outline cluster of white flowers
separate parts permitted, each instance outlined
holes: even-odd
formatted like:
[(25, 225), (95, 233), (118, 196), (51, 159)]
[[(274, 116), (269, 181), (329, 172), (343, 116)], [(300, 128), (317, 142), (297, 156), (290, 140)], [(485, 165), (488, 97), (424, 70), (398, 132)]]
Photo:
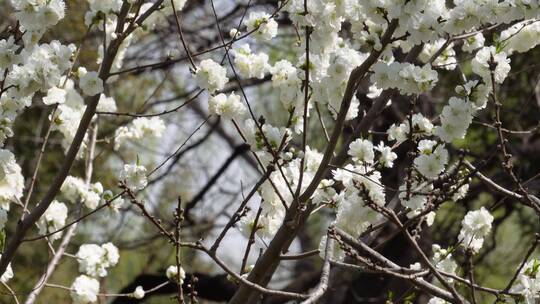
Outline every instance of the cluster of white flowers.
[(24, 108), (30, 106), (33, 97), (36, 92), (46, 93), (44, 100), (45, 103), (58, 103), (63, 101), (61, 90), (51, 89), (59, 86), (63, 75), (70, 67), (70, 59), (75, 49), (74, 45), (64, 46), (57, 41), (53, 41), (48, 44), (34, 45), (30, 45), (24, 48), (19, 52), (15, 52), (20, 46), (14, 43), (13, 37), (11, 37), (6, 40), (0, 40), (0, 72), (6, 75), (4, 86), (11, 88), (0, 95), (0, 145), (2, 145), (7, 137), (14, 136), (11, 128), (15, 119)]
[(483, 83), (477, 80), (469, 81), (462, 85), (456, 87), (456, 92), (460, 97), (450, 97), (448, 105), (444, 106), (440, 118), (440, 126), (435, 126), (433, 133), (440, 138), (443, 142), (450, 143), (455, 140), (464, 138), (476, 112), (486, 107), (490, 86)]
[(484, 46), (485, 40), (484, 35), (480, 32), (472, 36), (467, 38), (463, 40), (463, 44), (462, 49), (465, 52), (471, 52)]
[(199, 87), (206, 89), (211, 93), (213, 93), (218, 90), (222, 90), (228, 81), (226, 69), (222, 66), (211, 59), (207, 59), (202, 61), (195, 71), (195, 78)]
[(444, 107), (440, 116), (441, 126), (437, 126), (434, 131), (435, 134), (445, 142), (449, 143), (455, 140), (464, 138), (468, 128), (472, 121), (473, 108), (469, 102), (460, 98), (455, 97), (451, 97), (447, 105)]
[[(64, 203), (54, 200), (49, 206), (38, 222), (39, 233), (42, 235), (55, 232), (64, 226), (68, 215), (68, 208)], [(59, 232), (49, 236), (49, 240), (53, 241), (60, 238), (63, 233)]]
[[(166, 275), (168, 279), (179, 284), (183, 284), (185, 277), (185, 276), (186, 275), (184, 270), (181, 266), (180, 269), (180, 273), (178, 273), (178, 266), (174, 265), (170, 265), (166, 270)], [(177, 281), (179, 276), (180, 280), (178, 283)]]
[[(433, 66), (439, 67), (443, 68), (447, 70), (454, 70), (457, 66), (456, 53), (453, 48), (453, 44), (451, 42), (444, 50), (443, 52), (439, 54), (431, 64)], [(435, 55), (437, 51), (445, 45), (446, 41), (445, 39), (439, 39), (432, 43), (426, 43), (419, 56), (422, 61), (427, 64), (430, 59)]]
[(517, 293), (522, 295), (524, 299), (526, 304), (535, 304), (540, 297), (540, 262), (537, 258), (533, 258), (524, 265), (521, 269), (513, 286), (511, 287), (510, 292)]
[[(344, 43), (337, 46), (326, 54), (311, 58), (309, 66), (305, 63), (305, 55), (299, 59), (303, 69), (309, 68), (312, 75), (313, 101), (327, 106), (334, 118), (336, 118), (341, 105), (342, 98), (345, 92), (349, 76), (353, 69), (361, 64), (367, 58), (367, 54), (359, 52), (349, 45)], [(359, 103), (356, 97), (354, 96), (345, 120), (349, 120), (357, 116)], [(303, 77), (303, 73), (299, 74)]]
[(87, 185), (82, 179), (72, 176), (68, 176), (65, 180), (61, 187), (61, 191), (64, 196), (66, 200), (72, 203), (77, 203), (81, 202), (88, 208), (93, 210), (97, 207), (102, 199), (102, 195), (104, 191), (102, 184), (99, 182), (92, 184)]
[(254, 31), (254, 37), (261, 40), (270, 40), (276, 36), (278, 31), (278, 25), (276, 21), (268, 14), (263, 12), (251, 12), (249, 16), (246, 20), (245, 23), (249, 32)]
[(97, 295), (99, 292), (100, 285), (98, 280), (92, 278), (85, 275), (79, 275), (71, 285), (71, 290), (70, 295), (73, 301), (73, 304), (86, 304), (93, 303), (97, 301)]
[[(284, 205), (289, 206), (293, 202), (294, 196), (293, 191), (298, 188), (299, 174), (301, 162), (301, 158), (297, 157), (282, 165), (283, 176), (281, 172), (273, 171), (268, 180), (259, 189), (259, 193), (263, 201), (261, 214), (257, 222), (257, 227), (254, 226), (255, 216), (254, 212), (250, 212), (247, 216), (242, 218), (241, 225), (242, 232), (247, 236), (255, 228), (258, 235), (265, 238), (273, 236), (282, 223), (285, 215), (286, 210)], [(308, 148), (303, 156), (305, 169), (303, 173), (302, 185), (299, 187), (302, 192), (310, 184), (323, 156), (318, 151)], [(321, 192), (328, 191), (332, 191), (330, 187), (321, 187), (315, 192), (314, 197), (328, 197), (328, 194), (321, 194)]]
[(71, 65), (70, 60), (75, 49), (74, 45), (65, 46), (57, 41), (53, 41), (48, 44), (37, 45), (31, 48), (24, 48), (17, 57), (16, 63), (7, 69), (11, 72), (6, 77), (7, 84), (12, 85), (17, 89), (8, 91), (15, 97), (26, 97), (38, 91), (45, 93), (52, 87), (60, 84), (62, 74), (68, 70)]
[(67, 92), (63, 89), (62, 89), (55, 86), (49, 89), (46, 96), (43, 98), (43, 102), (45, 105), (60, 104), (64, 103), (65, 101)]
[(272, 87), (279, 88), (280, 100), (286, 110), (290, 111), (293, 109), (300, 108), (299, 103), (303, 101), (303, 97), (300, 91), (301, 80), (298, 75), (299, 71), (292, 63), (286, 60), (279, 60), (270, 70), (272, 77)]
[[(52, 98), (47, 101), (44, 98), (44, 103), (52, 102), (56, 103), (60, 103), (56, 111), (49, 118), (53, 124), (53, 130), (59, 131), (62, 135), (62, 145), (66, 152), (76, 133), (79, 123), (86, 108), (83, 98), (75, 89), (75, 83), (70, 79), (66, 80), (63, 76), (60, 82), (61, 86), (58, 90), (64, 91), (65, 93), (56, 92), (57, 97), (49, 96)], [(78, 157), (81, 157), (84, 149), (80, 149)], [(62, 95), (64, 95), (62, 104), (59, 102)]]
[(22, 197), (24, 186), (24, 178), (22, 175), (20, 166), (16, 163), (15, 156), (9, 150), (0, 149), (0, 208), (1, 208), (7, 211), (10, 209), (10, 203), (18, 200)]
[(118, 151), (121, 147), (134, 148), (127, 145), (130, 140), (139, 144), (149, 144), (153, 140), (161, 138), (166, 128), (164, 121), (158, 117), (153, 117), (149, 118), (143, 117), (135, 118), (129, 125), (117, 128), (115, 132), (115, 140), (114, 149)]
[(252, 150), (256, 151), (262, 159), (269, 162), (272, 158), (272, 154), (268, 149), (268, 144), (274, 151), (278, 149), (284, 139), (284, 147), (290, 139), (291, 133), (289, 129), (282, 127), (281, 128), (275, 127), (268, 123), (263, 124), (260, 128), (262, 131), (262, 135), (256, 122), (249, 118), (244, 121), (242, 130), (247, 142), (251, 147)]
[(135, 164), (125, 164), (123, 168), (120, 173), (119, 177), (120, 181), (126, 182), (126, 186), (132, 190), (141, 190), (145, 188), (147, 184), (147, 169), (143, 166)]
[(370, 79), (374, 83), (380, 88), (384, 89), (393, 88), (397, 88), (403, 94), (407, 95), (420, 94), (433, 88), (438, 80), (438, 75), (436, 71), (431, 69), (429, 65), (425, 65), (421, 67), (408, 63), (402, 63), (396, 62), (386, 63), (381, 61), (372, 66), (373, 73)]
[(384, 167), (388, 168), (392, 168), (395, 160), (397, 159), (397, 153), (393, 152), (391, 147), (387, 146), (382, 142), (381, 141), (378, 145), (373, 148), (380, 153), (378, 160), (379, 163)]
[[(434, 127), (430, 120), (419, 113), (416, 113), (411, 116), (413, 138), (419, 138), (431, 135)], [(400, 124), (392, 124), (387, 131), (389, 141), (390, 140), (394, 140), (398, 142), (402, 142), (408, 139), (410, 135), (411, 129), (409, 125), (409, 120), (405, 120)]]
[(519, 22), (511, 26), (507, 29), (501, 32), (499, 39), (499, 43), (502, 44), (502, 50), (510, 55), (514, 52), (520, 52), (518, 53), (526, 52), (533, 48), (540, 43), (540, 23), (536, 20), (533, 21), (527, 20), (525, 21)]
[(92, 277), (105, 277), (107, 274), (107, 268), (117, 265), (119, 258), (119, 253), (117, 248), (111, 243), (107, 243), (102, 245), (92, 244), (84, 244), (80, 246), (76, 256), (79, 263), (79, 271), (80, 271)]
[(241, 119), (247, 111), (246, 108), (242, 102), (240, 96), (233, 92), (227, 96), (222, 93), (218, 94), (209, 98), (209, 113), (221, 116), (225, 119)]
[(370, 165), (374, 164), (375, 158), (375, 151), (378, 151), (380, 154), (378, 160), (381, 166), (391, 168), (395, 159), (397, 159), (397, 154), (392, 151), (391, 147), (387, 146), (382, 142), (379, 143), (379, 145), (374, 147), (373, 143), (369, 140), (365, 139), (358, 139), (353, 141), (349, 146), (348, 154), (352, 157), (355, 162), (359, 164), (365, 164)]
[[(418, 95), (433, 89), (439, 78), (434, 68), (455, 69), (458, 64), (452, 38), (456, 35), (482, 29), (488, 24), (512, 24), (494, 42), (497, 46), (484, 46), (485, 38), (480, 32), (465, 39), (462, 46), (464, 52), (476, 53), (471, 63), (472, 71), (482, 79), (469, 81), (455, 88), (458, 96), (450, 97), (440, 116), (440, 124), (435, 127), (427, 117), (417, 114), (387, 129), (388, 140), (400, 143), (411, 138), (419, 152), (414, 160), (415, 178), (409, 185), (401, 184), (398, 197), (411, 218), (425, 210), (433, 185), (428, 181), (440, 177), (450, 160), (445, 145), (464, 138), (476, 112), (485, 107), (491, 86), (504, 81), (510, 70), (508, 54), (530, 50), (540, 42), (539, 6), (526, 1), (503, 0), (499, 1), (437, 0), (370, 0), (364, 1), (290, 0), (283, 7), (296, 28), (310, 27), (309, 61), (305, 53), (307, 40), (301, 34), (292, 61), (281, 60), (272, 65), (268, 53), (254, 53), (247, 43), (232, 50), (235, 65), (241, 77), (263, 79), (271, 73), (273, 87), (278, 89), (280, 102), (291, 115), (291, 129), (249, 119), (241, 121), (247, 110), (238, 95), (219, 93), (229, 81), (226, 68), (211, 59), (202, 60), (194, 72), (196, 84), (210, 93), (209, 112), (227, 119), (238, 120), (249, 145), (265, 165), (277, 162), (280, 166), (279, 172), (273, 172), (259, 190), (262, 201), (262, 213), (255, 228), (253, 212), (242, 219), (243, 230), (250, 233), (254, 228), (260, 236), (270, 238), (282, 224), (288, 206), (293, 202), (295, 189), (304, 190), (311, 182), (323, 156), (309, 146), (303, 154), (287, 147), (293, 132), (302, 133), (304, 105), (309, 116), (313, 104), (324, 105), (336, 119), (351, 72), (365, 61), (370, 50), (379, 50), (382, 57), (371, 69), (369, 98), (376, 98), (385, 89), (397, 89), (402, 95)], [(75, 47), (57, 42), (38, 44), (46, 29), (58, 23), (65, 15), (64, 0), (10, 0), (24, 36), (18, 42), (12, 36), (0, 41), (0, 75), (6, 74), (4, 85), (9, 88), (0, 96), (0, 146), (13, 135), (12, 126), (17, 115), (32, 102), (34, 96), (43, 96), (42, 104), (59, 106), (50, 118), (54, 129), (63, 134), (62, 145), (67, 149), (73, 138), (86, 107), (79, 90), (86, 96), (99, 96), (98, 111), (117, 111), (114, 99), (103, 94), (105, 84), (97, 72), (80, 67), (76, 73), (77, 85), (65, 74), (71, 67)], [(397, 154), (382, 141), (376, 147), (369, 139), (358, 139), (351, 143), (348, 152), (353, 162), (333, 172), (333, 179), (322, 180), (311, 198), (314, 203), (337, 206), (335, 225), (356, 237), (382, 218), (377, 208), (385, 205), (385, 193), (380, 170), (393, 167)], [(21, 199), (24, 180), (13, 154), (0, 148), (0, 226), (4, 225), (10, 203)], [(101, 246), (90, 244), (82, 245), (77, 254), (81, 271), (93, 277), (107, 275), (107, 268), (118, 263), (118, 249), (109, 243)], [(160, 118), (137, 118), (129, 125), (116, 129), (114, 149), (128, 148), (128, 141), (144, 141), (162, 137), (166, 126)], [(112, 199), (112, 192), (104, 190), (101, 183), (87, 184), (82, 179), (69, 176), (60, 188), (67, 201), (84, 203), (89, 209), (95, 209), (101, 201)], [(483, 208), (469, 213), (463, 218), (459, 239), (464, 246), (478, 252), (490, 230), (493, 217)], [(104, 23), (106, 41), (110, 42), (117, 38), (116, 27), (118, 15), (124, 0), (87, 0), (90, 10), (85, 17), (86, 26)], [(269, 13), (252, 11), (244, 23), (257, 41), (269, 41), (278, 35), (278, 24)], [(384, 48), (380, 35), (388, 28), (388, 20), (398, 20), (391, 45), (405, 53), (415, 46), (423, 45), (419, 57), (424, 66), (398, 62), (390, 48)], [(37, 224), (41, 234), (50, 233), (65, 225), (68, 211), (65, 204), (54, 200)], [(532, 304), (538, 296), (538, 263), (535, 259), (522, 272), (515, 288)], [(71, 295), (75, 303), (90, 303), (97, 300), (99, 281), (81, 274), (73, 283)], [(118, 176), (131, 190), (143, 190), (147, 184), (147, 168), (129, 159)], [(433, 261), (438, 269), (454, 274), (457, 267), (450, 251), (433, 245)], [(155, 25), (165, 19), (159, 16), (173, 13), (171, 1), (165, 1), (158, 12), (137, 29)], [(120, 46), (112, 68), (119, 69), (131, 40), (127, 38)], [(170, 280), (186, 277), (184, 270), (171, 265), (165, 273)], [(357, 116), (360, 102), (353, 96), (346, 121)], [(455, 190), (454, 201), (464, 196), (468, 188), (467, 184)], [(341, 37), (342, 23), (349, 25), (353, 37)], [(106, 45), (97, 47), (98, 65), (103, 62)], [(131, 295), (142, 300), (146, 291), (139, 285)], [(182, 10), (187, 0), (173, 0), (175, 10)], [(154, 3), (145, 3), (138, 8), (141, 13), (146, 12)], [(426, 214), (427, 225), (433, 224), (435, 213)], [(438, 298), (431, 298), (430, 304), (446, 303)], [(0, 280), (5, 281), (14, 273), (6, 272)], [(344, 187), (336, 192), (333, 183), (339, 183)], [(308, 72), (310, 83), (302, 84)], [(233, 28), (231, 36), (237, 37), (238, 31)], [(302, 170), (302, 184), (297, 184)]]
[(458, 238), (463, 246), (470, 249), (474, 252), (478, 252), (482, 248), (485, 237), (490, 233), (493, 220), (493, 216), (489, 213), (490, 212), (483, 207), (481, 209), (474, 211), (469, 211), (465, 216), (461, 223), (462, 225)]
[(16, 11), (15, 15), (17, 19), (26, 30), (38, 33), (42, 35), (47, 27), (50, 27), (58, 23), (65, 15), (65, 4), (63, 0), (38, 1), (32, 0), (11, 0), (11, 3)]
[(353, 165), (349, 164), (342, 169), (337, 169), (333, 171), (334, 180), (341, 182), (345, 188), (337, 196), (338, 209), (335, 223), (337, 227), (356, 237), (366, 230), (369, 226), (381, 219), (382, 215), (376, 210), (377, 206), (384, 206), (385, 202), (385, 196), (384, 187), (381, 181), (381, 173), (372, 167), (367, 165)]
[(437, 178), (440, 173), (442, 173), (449, 159), (448, 152), (442, 145), (437, 145), (437, 142), (432, 140), (422, 140), (418, 143), (418, 147), (419, 155), (414, 160), (414, 166), (417, 171), (423, 176), (429, 179), (433, 179)]
[(251, 52), (250, 46), (248, 44), (244, 44), (239, 47), (234, 49), (232, 53), (233, 53), (235, 58), (234, 63), (240, 76), (247, 78), (254, 78), (263, 79), (266, 73), (269, 71), (270, 67), (268, 60), (269, 59), (268, 55), (262, 52), (256, 54)]

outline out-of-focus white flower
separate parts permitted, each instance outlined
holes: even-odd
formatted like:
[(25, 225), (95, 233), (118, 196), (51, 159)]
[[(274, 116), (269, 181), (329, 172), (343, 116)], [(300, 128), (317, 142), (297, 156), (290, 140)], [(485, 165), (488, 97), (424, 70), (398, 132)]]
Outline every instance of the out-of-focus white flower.
[(43, 99), (43, 103), (47, 105), (56, 104), (61, 104), (65, 102), (67, 92), (63, 89), (57, 87), (53, 87), (48, 90), (47, 94)]
[(99, 94), (103, 92), (103, 80), (99, 76), (98, 72), (92, 71), (88, 72), (85, 68), (80, 67), (78, 70), (79, 80), (80, 78), (79, 85), (84, 94), (88, 96), (93, 96)]
[[(68, 213), (68, 209), (65, 204), (55, 200), (51, 202), (51, 203), (45, 212), (40, 219), (37, 224), (39, 229), (39, 234), (43, 235), (54, 232), (58, 230), (64, 226)], [(55, 240), (60, 238), (63, 233), (59, 232), (49, 236), (49, 240)]]
[(97, 295), (99, 292), (100, 285), (98, 280), (89, 277), (85, 275), (79, 275), (75, 280), (71, 286), (71, 290), (70, 294), (74, 304), (86, 304), (93, 303), (97, 301)]
[(97, 108), (97, 111), (106, 112), (113, 112), (117, 111), (117, 108), (116, 103), (113, 97), (108, 97), (104, 94), (101, 94)]

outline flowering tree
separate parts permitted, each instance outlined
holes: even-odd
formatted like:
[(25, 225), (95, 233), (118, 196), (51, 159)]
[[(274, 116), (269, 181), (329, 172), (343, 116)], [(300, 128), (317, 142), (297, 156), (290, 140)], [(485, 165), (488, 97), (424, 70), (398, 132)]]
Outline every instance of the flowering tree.
[[(539, 126), (535, 106), (514, 101), (536, 91), (536, 83), (520, 86), (514, 77), (527, 69), (540, 41), (540, 5), (532, 1), (356, 0), (215, 1), (157, 0), (9, 0), (0, 34), (0, 224), (3, 231), (0, 270), (6, 301), (36, 303), (51, 289), (58, 290), (75, 303), (133, 303), (157, 294), (173, 294), (178, 304), (209, 300), (236, 303), (364, 303), (369, 296), (379, 302), (472, 303), (494, 301), (535, 303), (540, 297), (540, 261), (535, 258), (540, 204), (534, 188), (537, 170), (531, 144)], [(486, 254), (513, 245), (509, 240), (497, 241), (497, 229), (505, 223), (520, 223), (516, 262), (507, 261), (500, 281), (493, 284), (481, 277), (496, 275)], [(124, 281), (111, 279), (111, 274), (133, 248), (160, 248), (148, 253), (160, 265), (161, 275), (133, 273), (133, 265), (122, 267)], [(370, 277), (385, 281), (371, 290), (365, 287)], [(512, 63), (523, 69), (510, 74)], [(38, 264), (20, 271), (28, 261)], [(350, 294), (357, 288), (362, 300)], [(222, 274), (211, 276), (209, 268)]]

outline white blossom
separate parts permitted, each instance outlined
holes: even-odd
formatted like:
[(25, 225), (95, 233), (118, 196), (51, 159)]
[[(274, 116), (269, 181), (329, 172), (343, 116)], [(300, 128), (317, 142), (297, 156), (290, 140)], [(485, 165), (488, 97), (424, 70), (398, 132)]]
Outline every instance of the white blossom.
[(59, 20), (63, 19), (65, 15), (65, 3), (61, 0), (40, 1), (26, 0), (11, 0), (11, 3), (16, 11), (15, 15), (20, 23), (26, 30), (31, 31), (42, 30), (57, 24)]
[(103, 188), (102, 184), (98, 182), (93, 184), (86, 184), (82, 179), (72, 176), (68, 176), (64, 181), (60, 189), (62, 193), (67, 200), (72, 203), (82, 202), (87, 208), (91, 209), (95, 209), (99, 204), (101, 200), (101, 196), (103, 192)]
[[(166, 270), (166, 275), (169, 280), (176, 282), (180, 284), (183, 284), (185, 277), (185, 276), (186, 275), (184, 270), (181, 266), (180, 269), (180, 274), (178, 274), (178, 266), (174, 265), (170, 265)], [(177, 279), (179, 275), (180, 280), (181, 281), (177, 282)]]
[(21, 167), (16, 163), (14, 154), (7, 150), (0, 149), (0, 208), (6, 210), (10, 210), (10, 202), (18, 200), (22, 197), (24, 185), (24, 179), (21, 172)]
[(474, 211), (470, 211), (466, 214), (461, 223), (462, 225), (458, 238), (463, 246), (470, 249), (474, 252), (478, 252), (483, 246), (484, 238), (490, 233), (493, 220), (493, 216), (483, 207), (481, 209)]
[(99, 292), (100, 285), (98, 280), (89, 277), (85, 275), (79, 275), (75, 280), (71, 286), (71, 290), (70, 294), (74, 304), (86, 304), (95, 303), (97, 300), (97, 295)]
[(107, 243), (102, 245), (92, 244), (84, 244), (80, 246), (76, 256), (79, 263), (79, 271), (93, 277), (105, 277), (107, 274), (107, 268), (114, 266), (118, 263), (119, 257), (118, 249), (111, 243)]
[(380, 153), (380, 155), (378, 159), (379, 162), (383, 167), (392, 168), (395, 160), (397, 159), (397, 154), (393, 152), (391, 147), (387, 146), (382, 142), (380, 142), (378, 146), (374, 147), (374, 149)]
[(211, 93), (214, 93), (215, 91), (223, 89), (225, 85), (228, 81), (226, 74), (226, 69), (219, 64), (214, 61), (210, 59), (202, 60), (195, 72), (195, 76), (197, 83), (201, 88), (206, 89)]
[(117, 108), (115, 100), (113, 97), (108, 97), (104, 94), (101, 94), (97, 108), (97, 111), (106, 112), (116, 112)]
[(471, 53), (475, 50), (484, 46), (485, 39), (482, 33), (478, 33), (475, 35), (467, 38), (463, 40), (463, 44), (462, 49), (463, 51)]
[(537, 258), (533, 258), (524, 265), (521, 269), (518, 275), (516, 280), (510, 290), (510, 292), (517, 293), (521, 294), (524, 298), (526, 304), (535, 304), (540, 296), (540, 262)]
[(372, 66), (373, 73), (370, 79), (377, 87), (385, 89), (392, 88), (398, 88), (402, 94), (409, 95), (420, 94), (434, 87), (434, 86), (438, 80), (438, 74), (427, 65), (421, 67), (406, 63), (393, 62), (388, 64), (384, 62), (380, 61)]
[(147, 184), (147, 178), (146, 176), (147, 172), (146, 167), (135, 164), (125, 164), (120, 174), (119, 179), (125, 182), (127, 187), (133, 190), (141, 190), (145, 188)]
[(241, 101), (239, 96), (233, 92), (227, 96), (227, 95), (221, 93), (215, 96), (210, 97), (209, 104), (209, 113), (221, 116), (225, 119), (238, 119), (242, 117), (247, 111), (245, 106)]
[[(448, 249), (444, 249), (437, 244), (432, 244), (433, 256), (433, 262), (436, 268), (441, 271), (452, 274), (456, 274), (457, 267), (457, 263), (453, 260), (452, 254)], [(447, 278), (447, 282), (452, 283), (454, 279), (450, 278)]]
[(0, 69), (5, 69), (9, 67), (14, 64), (17, 60), (18, 58), (17, 49), (17, 45), (15, 44), (15, 40), (13, 36), (8, 37), (10, 38), (0, 40)]
[(115, 140), (114, 149), (118, 150), (122, 147), (126, 147), (129, 141), (136, 142), (141, 144), (147, 143), (162, 137), (166, 128), (164, 121), (158, 117), (140, 117), (135, 119), (128, 125), (119, 127), (115, 132)]
[[(425, 145), (428, 141), (423, 140), (419, 144), (420, 155), (414, 159), (414, 165), (417, 170), (425, 177), (429, 179), (433, 179), (437, 177), (444, 170), (445, 166), (448, 162), (448, 153), (446, 149), (442, 146), (438, 146), (433, 150), (425, 148), (424, 143)], [(433, 141), (429, 141), (431, 143), (435, 143)]]
[(540, 43), (540, 23), (536, 21), (531, 22), (530, 20), (526, 20), (515, 24), (500, 33), (499, 41), (503, 46), (503, 50), (510, 55), (514, 52), (518, 52), (521, 53), (526, 52), (533, 48)]
[(351, 143), (349, 147), (348, 154), (352, 156), (355, 160), (362, 163), (363, 162), (371, 164), (374, 160), (374, 150), (372, 142), (368, 140), (364, 139), (357, 139)]
[(248, 32), (255, 31), (255, 38), (262, 40), (270, 40), (277, 35), (278, 25), (276, 21), (268, 14), (263, 12), (251, 12), (249, 16), (245, 22), (247, 26)]
[(262, 52), (256, 54), (251, 52), (251, 50), (248, 44), (244, 44), (234, 49), (232, 53), (233, 53), (235, 57), (234, 62), (238, 72), (242, 76), (248, 78), (254, 78), (263, 79), (266, 73), (271, 68), (268, 62), (269, 58), (268, 55)]
[(48, 95), (43, 98), (43, 103), (47, 105), (56, 104), (61, 104), (65, 102), (67, 92), (63, 89), (57, 87), (53, 87), (48, 90), (47, 94)]
[(134, 292), (133, 293), (133, 297), (136, 299), (143, 299), (145, 295), (145, 292), (142, 286), (137, 286)]
[(508, 74), (511, 68), (510, 65), (510, 60), (507, 56), (505, 52), (501, 51), (499, 53), (493, 45), (489, 47), (484, 47), (477, 52), (475, 57), (471, 62), (473, 72), (477, 74), (483, 78), (485, 83), (491, 84), (491, 73), (493, 72), (494, 79), (495, 83), (502, 83)]
[(103, 92), (103, 80), (99, 76), (97, 72), (92, 71), (88, 72), (83, 68), (79, 68), (78, 72), (80, 79), (79, 85), (84, 94), (88, 96), (93, 96), (99, 94)]
[[(41, 217), (37, 224), (39, 229), (39, 233), (42, 235), (49, 233), (55, 232), (61, 228), (64, 227), (68, 213), (68, 209), (65, 204), (55, 200), (51, 202), (51, 203), (45, 212)], [(49, 240), (55, 240), (60, 238), (62, 234), (61, 232), (49, 236)]]

